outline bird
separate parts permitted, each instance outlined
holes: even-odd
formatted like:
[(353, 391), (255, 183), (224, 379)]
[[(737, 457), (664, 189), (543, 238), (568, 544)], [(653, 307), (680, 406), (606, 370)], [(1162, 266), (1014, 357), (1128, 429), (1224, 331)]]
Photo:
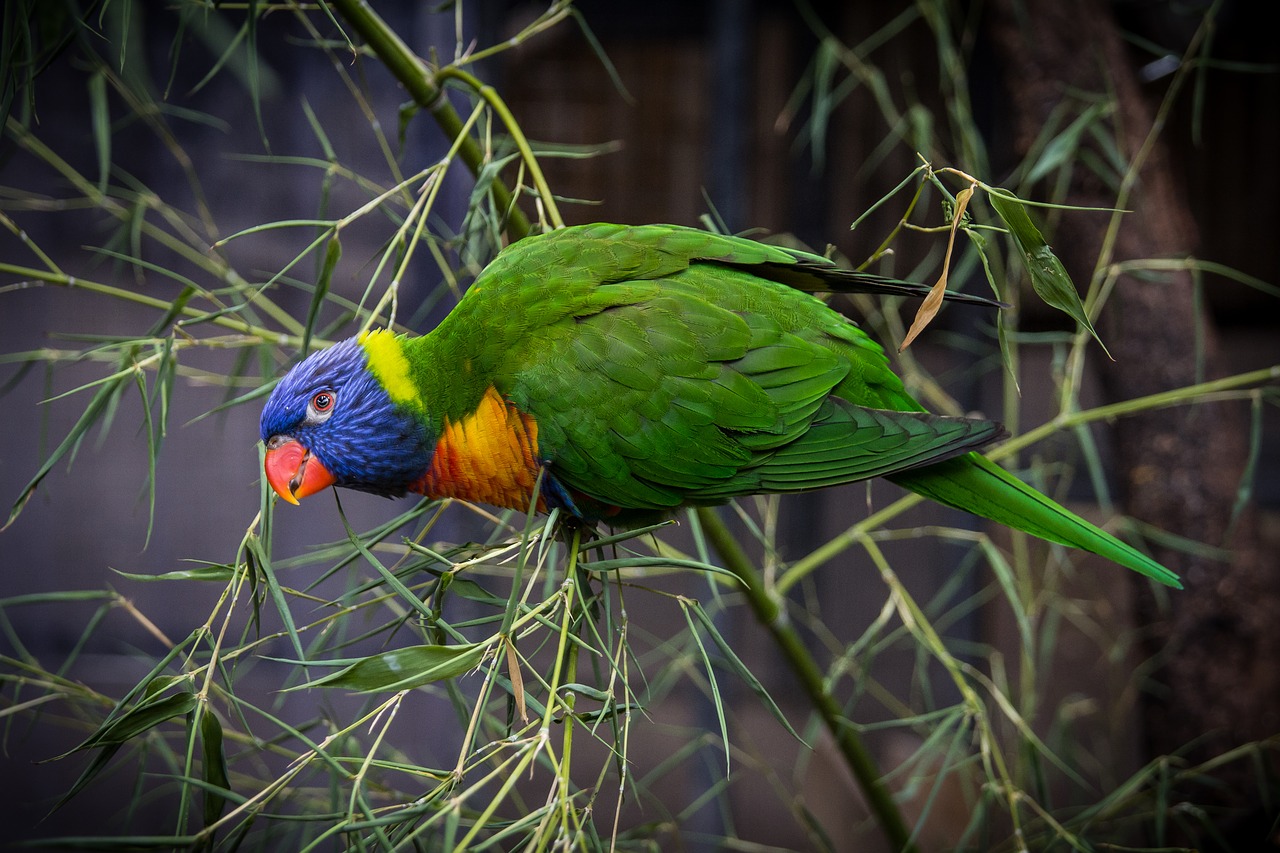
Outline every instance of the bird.
[[(909, 394), (880, 346), (860, 327), (814, 294), (831, 291), (924, 296), (928, 286), (846, 269), (817, 254), (682, 226), (596, 223), (553, 230), (513, 242), (494, 257), (436, 329), (417, 337), (375, 328), (307, 356), (280, 380), (267, 399), (260, 423), (266, 481), (289, 504), (334, 485), (393, 498), (412, 493), (516, 509), (560, 512), (585, 524), (634, 527), (670, 516), (685, 507), (721, 504), (746, 495), (801, 492), (878, 477), (937, 502), (1065, 546), (1092, 552), (1169, 586), (1180, 587), (1177, 576), (1157, 561), (1058, 504), (978, 452), (1006, 434), (992, 419), (931, 414)], [(948, 290), (949, 301), (1000, 305), (984, 297)]]

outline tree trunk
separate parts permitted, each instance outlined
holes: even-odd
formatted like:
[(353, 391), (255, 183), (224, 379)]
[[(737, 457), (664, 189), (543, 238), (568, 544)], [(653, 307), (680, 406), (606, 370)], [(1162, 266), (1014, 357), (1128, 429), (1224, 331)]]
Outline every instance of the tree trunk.
[[(1230, 518), (1247, 452), (1247, 407), (1236, 403), (1208, 403), (1123, 418), (1114, 425), (1119, 484), (1128, 514), (1163, 530), (1233, 552), (1229, 563), (1158, 546), (1156, 556), (1183, 577), (1186, 591), (1156, 596), (1141, 578), (1140, 618), (1157, 664), (1154, 689), (1143, 691), (1145, 738), (1151, 756), (1179, 753), (1194, 763), (1280, 732), (1280, 584), (1274, 558), (1261, 555), (1254, 514), (1248, 510), (1229, 531)], [(1098, 0), (995, 0), (989, 30), (1004, 69), (1016, 153), (1025, 154), (1055, 107), (1074, 91), (1111, 95), (1117, 103), (1111, 126), (1122, 154), (1131, 162), (1152, 130), (1155, 112), (1144, 95), (1108, 3)], [(1175, 273), (1157, 280), (1122, 277), (1103, 311), (1101, 332), (1116, 361), (1103, 367), (1104, 388), (1120, 401), (1218, 376), (1218, 336), (1202, 305), (1197, 304), (1190, 274)], [(1166, 147), (1159, 140), (1146, 159), (1115, 244), (1113, 260), (1188, 256), (1196, 246), (1195, 223)], [(1067, 213), (1056, 231), (1055, 246), (1078, 283), (1087, 281), (1102, 248), (1109, 214)], [(1255, 767), (1246, 759), (1219, 769), (1223, 789), (1193, 788), (1178, 792), (1193, 801), (1247, 807), (1255, 821), (1261, 816)], [(1081, 165), (1077, 167), (1067, 202), (1080, 206), (1113, 206), (1115, 192)], [(1197, 373), (1196, 334), (1203, 340), (1205, 360)], [(1243, 820), (1238, 829), (1256, 843), (1258, 830)]]

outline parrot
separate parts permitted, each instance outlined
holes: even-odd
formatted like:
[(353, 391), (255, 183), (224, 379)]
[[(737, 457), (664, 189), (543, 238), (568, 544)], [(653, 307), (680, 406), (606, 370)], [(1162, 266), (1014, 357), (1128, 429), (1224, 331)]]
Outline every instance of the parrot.
[[(881, 476), (928, 499), (1062, 545), (1098, 554), (1168, 586), (1181, 587), (1177, 576), (1158, 562), (1061, 506), (978, 452), (1006, 434), (990, 419), (931, 414), (909, 394), (880, 346), (864, 330), (814, 294), (840, 292), (925, 296), (928, 286), (851, 270), (813, 253), (683, 226), (595, 224), (555, 229), (513, 242), (495, 256), (435, 329), (418, 337), (375, 328), (307, 356), (281, 379), (266, 400), (260, 423), (266, 483), (289, 504), (335, 485), (393, 498), (413, 493), (519, 510), (560, 511), (582, 523), (627, 528), (658, 521), (686, 507), (722, 504), (741, 495), (802, 492)], [(948, 290), (949, 301), (1001, 305), (983, 297)]]

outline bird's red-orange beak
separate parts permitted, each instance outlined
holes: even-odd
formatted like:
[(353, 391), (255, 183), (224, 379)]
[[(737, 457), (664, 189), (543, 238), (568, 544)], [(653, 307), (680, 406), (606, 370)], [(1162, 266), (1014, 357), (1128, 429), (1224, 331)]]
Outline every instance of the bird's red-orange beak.
[(274, 491), (287, 502), (297, 505), (300, 499), (320, 491), (334, 484), (336, 478), (310, 452), (294, 439), (281, 440), (277, 437), (268, 443), (264, 461), (264, 468), (267, 480)]

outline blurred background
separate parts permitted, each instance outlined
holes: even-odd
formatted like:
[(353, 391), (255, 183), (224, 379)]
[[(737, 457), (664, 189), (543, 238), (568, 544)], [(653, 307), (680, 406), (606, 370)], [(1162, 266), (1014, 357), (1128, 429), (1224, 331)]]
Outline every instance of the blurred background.
[[(245, 36), (245, 10), (141, 1), (107, 3), (78, 25), (67, 10), (30, 18), (47, 46), (74, 32), (30, 77), (11, 62), (4, 71), (9, 120), (0, 150), (0, 209), (13, 225), (0, 235), (0, 390), (0, 497), (12, 503), (75, 424), (115, 356), (94, 357), (95, 346), (147, 332), (163, 312), (73, 287), (41, 286), (14, 267), (39, 267), (35, 245), (67, 274), (169, 301), (181, 287), (161, 267), (221, 288), (178, 249), (146, 238), (143, 222), (164, 219), (150, 197), (181, 213), (171, 230), (198, 232), (207, 243), (271, 221), (338, 218), (368, 202), (372, 192), (352, 174), (385, 184), (442, 158), (451, 142), (422, 112), (402, 123), (407, 93), (374, 57), (318, 47), (336, 31), (318, 14), (309, 33), (285, 7), (260, 16)], [(541, 161), (568, 222), (697, 223), (708, 214), (730, 231), (778, 235), (862, 262), (902, 217), (902, 204), (887, 204), (850, 229), (851, 222), (902, 182), (925, 156), (1003, 186), (1014, 176), (1046, 197), (1089, 197), (1088, 163), (1026, 182), (1029, 86), (1040, 70), (1020, 67), (1010, 32), (1052, 39), (1059, 17), (1004, 15), (1005, 4), (775, 2), (764, 0), (622, 4), (582, 0), (571, 18), (468, 68), (502, 94), (529, 138), (547, 149)], [(257, 401), (223, 406), (284, 371), (297, 351), (278, 347), (274, 360), (230, 346), (194, 349), (174, 383), (150, 496), (148, 422), (133, 390), (54, 467), (0, 538), (0, 641), (8, 670), (0, 822), (13, 839), (109, 832), (125, 802), (137, 803), (131, 833), (171, 832), (163, 799), (135, 798), (132, 771), (116, 768), (45, 818), (87, 764), (86, 755), (40, 764), (86, 735), (16, 710), (40, 691), (17, 683), (25, 660), (76, 662), (65, 675), (118, 698), (177, 640), (197, 630), (223, 591), (222, 583), (146, 583), (120, 574), (154, 575), (210, 563), (233, 563), (260, 506)], [(1239, 444), (1248, 478), (1229, 470), (1229, 504), (1244, 491), (1248, 512), (1210, 506), (1234, 532), (1247, 515), (1252, 574), (1231, 589), (1223, 552), (1184, 554), (1190, 595), (1215, 603), (1178, 642), (1215, 644), (1224, 684), (1183, 673), (1202, 692), (1151, 694), (1135, 675), (1168, 665), (1147, 642), (1173, 633), (1185, 614), (1100, 560), (1079, 560), (1060, 588), (1074, 612), (1042, 650), (1054, 675), (1041, 703), (1079, 715), (1070, 736), (1099, 761), (1098, 784), (1127, 778), (1155, 755), (1184, 749), (1191, 724), (1217, 752), (1280, 735), (1275, 596), (1280, 525), (1280, 430), (1273, 396), (1237, 401), (1168, 453), (1193, 458), (1219, 442)], [(1166, 255), (1204, 259), (1244, 274), (1196, 276), (1197, 329), (1180, 340), (1207, 378), (1280, 364), (1280, 250), (1273, 204), (1280, 133), (1280, 56), (1260, 3), (1214, 3), (1210, 55), (1161, 119), (1163, 157), (1192, 222)], [(822, 746), (798, 766), (798, 746), (747, 690), (727, 688), (743, 758), (723, 807), (696, 802), (724, 771), (715, 749), (659, 778), (660, 802), (635, 818), (662, 824), (653, 837), (691, 849), (719, 849), (724, 837), (790, 849), (814, 849), (813, 821), (834, 850), (870, 841), (852, 782)], [(1018, 625), (991, 597), (966, 548), (930, 537), (884, 544), (902, 580), (922, 602), (941, 592), (962, 602), (945, 628), (959, 655), (1018, 666)], [(1118, 38), (1127, 67), (1108, 66), (1104, 50), (1081, 59), (1130, 78), (1151, 116), (1210, 4), (1090, 2)], [(990, 315), (951, 307), (911, 350), (964, 409), (1003, 418), (1008, 399)], [(466, 47), (503, 44), (545, 13), (545, 4), (491, 2), (453, 6), (385, 1), (373, 5), (419, 56), (447, 59)], [(874, 564), (855, 548), (830, 561), (794, 592), (800, 605), (821, 603), (824, 629), (812, 643), (824, 661), (859, 639), (885, 606)], [(294, 318), (306, 316), (320, 265), (314, 256), (288, 267), (316, 233), (297, 227), (246, 234), (216, 247), (227, 268), (256, 286), (289, 269), (269, 290)], [(1020, 432), (1054, 417), (1070, 321), (1031, 298), (1021, 299)], [(880, 483), (787, 499), (778, 520), (780, 560), (797, 559), (898, 494)], [(679, 685), (666, 694), (631, 751), (641, 775), (715, 723), (703, 690)], [(1120, 507), (1168, 532), (1198, 537), (1132, 506), (1126, 438), (1104, 424), (1088, 431), (1109, 481), (1074, 476), (1064, 497), (1089, 514)], [(360, 301), (395, 222), (366, 216), (345, 229), (331, 293)], [(741, 608), (720, 625), (793, 721), (807, 709), (768, 641)], [(276, 511), (273, 534), (278, 557), (345, 538), (336, 505), (321, 497)], [(1092, 353), (1081, 380), (1083, 408), (1118, 400), (1115, 372), (1163, 374), (1120, 344), (1125, 326), (1099, 325), (1118, 363)], [(891, 697), (955, 690), (905, 646), (876, 655), (869, 677)], [(1274, 806), (1233, 790), (1216, 806), (1225, 846), (1276, 843)], [(426, 332), (450, 306), (439, 270), (424, 260), (399, 287), (400, 322)], [(943, 244), (936, 234), (902, 233), (886, 271), (932, 281)], [(448, 766), (459, 734), (455, 718), (431, 699), (419, 727), (423, 760)], [(472, 200), (473, 179), (455, 168), (443, 184), (432, 227), (459, 234)], [(931, 813), (927, 849), (946, 849), (970, 819), (964, 798), (943, 789)], [(1047, 211), (1048, 235), (1083, 290), (1094, 262), (1081, 236), (1052, 230), (1071, 216)], [(284, 639), (266, 646), (246, 681), (267, 696), (283, 682), (292, 650)], [(310, 690), (277, 698), (283, 717), (340, 716), (349, 698)], [(489, 529), (483, 515), (453, 506), (432, 531), (433, 540), (473, 542)], [(364, 531), (405, 508), (354, 492), (341, 497), (347, 521)], [(110, 132), (111, 185), (132, 193), (109, 215), (91, 201), (101, 170), (103, 122)], [(918, 748), (919, 734), (899, 729), (869, 736), (880, 762), (890, 768)], [(630, 614), (654, 647), (686, 626), (678, 610)], [(979, 155), (953, 142), (958, 82), (986, 148)], [(1232, 709), (1162, 729), (1152, 718), (1183, 702)], [(976, 527), (976, 519), (919, 507), (897, 525)], [(936, 26), (959, 32), (965, 78), (957, 80), (937, 45)], [(1079, 463), (1078, 439), (1060, 436), (1035, 448), (1035, 458)], [(858, 693), (846, 713), (867, 725), (892, 715), (884, 701)], [(460, 241), (447, 254), (463, 285), (485, 260)], [(108, 76), (115, 73), (152, 91), (157, 109), (128, 103)], [(1145, 474), (1153, 492), (1177, 491), (1185, 481), (1161, 468)], [(4, 12), (8, 33), (36, 6), (12, 2)], [(705, 580), (676, 576), (671, 589), (705, 596)], [(969, 264), (967, 289), (987, 289), (980, 267)], [(1143, 120), (1122, 108), (1106, 116), (1118, 126)], [(1111, 152), (1098, 136), (1082, 145), (1104, 160)], [(85, 63), (85, 49), (109, 58), (106, 70)], [(115, 591), (109, 606), (79, 591)], [(1047, 714), (1034, 722), (1051, 731), (1063, 718)]]

